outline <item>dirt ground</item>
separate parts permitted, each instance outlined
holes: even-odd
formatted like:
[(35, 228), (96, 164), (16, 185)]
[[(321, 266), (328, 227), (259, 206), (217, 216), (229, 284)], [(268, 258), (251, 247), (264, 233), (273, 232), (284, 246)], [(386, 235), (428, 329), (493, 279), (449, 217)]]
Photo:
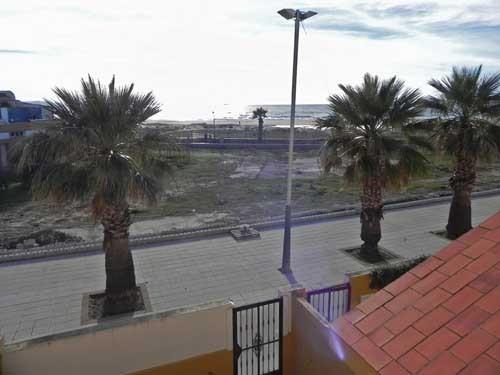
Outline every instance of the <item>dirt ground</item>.
[[(165, 180), (165, 190), (159, 204), (154, 207), (133, 206), (133, 223), (130, 234), (153, 233), (211, 225), (225, 225), (249, 222), (282, 215), (286, 193), (287, 151), (238, 150), (234, 151), (201, 151), (192, 152), (191, 161)], [(0, 192), (0, 246), (7, 239), (45, 229), (55, 229), (89, 240), (96, 240), (102, 237), (101, 227), (90, 220), (85, 205), (72, 205), (58, 206), (44, 202), (32, 202), (29, 193), (18, 187), (14, 187), (6, 192)], [(358, 190), (343, 183), (340, 170), (330, 176), (321, 176), (316, 151), (296, 152), (294, 164), (293, 205), (294, 212), (321, 211), (336, 209), (358, 203)], [(393, 200), (431, 196), (448, 191), (447, 183), (451, 170), (448, 162), (434, 157), (435, 165), (428, 178), (412, 182), (404, 191), (386, 193), (385, 198)], [(500, 187), (500, 163), (479, 166), (476, 189), (489, 189)]]

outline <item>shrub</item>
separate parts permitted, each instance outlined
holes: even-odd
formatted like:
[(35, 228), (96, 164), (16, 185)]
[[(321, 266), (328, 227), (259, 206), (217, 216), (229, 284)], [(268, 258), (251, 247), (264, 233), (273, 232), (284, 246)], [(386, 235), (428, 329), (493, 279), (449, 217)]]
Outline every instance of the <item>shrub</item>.
[(418, 257), (397, 263), (378, 267), (372, 270), (371, 275), (371, 280), (370, 287), (374, 289), (381, 289), (383, 288), (425, 260), (430, 256), (426, 255), (423, 255)]

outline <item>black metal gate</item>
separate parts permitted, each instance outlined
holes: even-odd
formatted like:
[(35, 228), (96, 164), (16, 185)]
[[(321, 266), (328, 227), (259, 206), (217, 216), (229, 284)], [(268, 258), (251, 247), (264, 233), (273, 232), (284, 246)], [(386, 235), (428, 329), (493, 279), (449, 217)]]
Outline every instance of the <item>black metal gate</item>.
[(351, 287), (349, 283), (344, 283), (346, 284), (336, 285), (331, 287), (310, 291), (307, 294), (307, 300), (322, 316), (330, 322), (332, 322), (350, 310)]
[(283, 331), (283, 302), (282, 298), (267, 301), (244, 306), (233, 309), (233, 375), (281, 375), (282, 371), (283, 341), (282, 343)]

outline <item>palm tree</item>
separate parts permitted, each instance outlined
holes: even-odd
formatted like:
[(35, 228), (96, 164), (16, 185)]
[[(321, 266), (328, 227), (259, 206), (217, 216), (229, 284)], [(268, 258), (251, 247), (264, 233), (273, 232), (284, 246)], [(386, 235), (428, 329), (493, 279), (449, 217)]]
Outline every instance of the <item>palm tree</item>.
[(408, 135), (404, 132), (395, 130), (422, 113), (421, 96), (418, 90), (404, 89), (404, 82), (394, 77), (383, 81), (377, 76), (366, 74), (363, 82), (360, 86), (338, 85), (343, 94), (329, 96), (331, 114), (327, 118), (316, 121), (319, 127), (331, 129), (330, 135), (320, 152), (320, 160), (323, 171), (327, 173), (335, 167), (345, 167), (344, 177), (347, 182), (361, 186), (361, 238), (363, 242), (360, 254), (368, 260), (379, 260), (378, 243), (381, 238), (381, 227), (380, 222), (383, 217), (383, 206), (382, 193), (385, 188), (399, 188), (408, 182), (410, 178), (422, 175), (428, 171), (428, 159), (420, 152), (421, 148), (431, 149), (431, 145), (421, 137)]
[(500, 155), (500, 73), (494, 74), (482, 74), (482, 66), (474, 68), (453, 68), (452, 74), (439, 80), (433, 79), (428, 83), (437, 91), (437, 95), (431, 96), (425, 99), (426, 106), (436, 117), (416, 123), (414, 128), (430, 131), (438, 149), (454, 159), (454, 170), (449, 182), (453, 195), (449, 213), (448, 223), (446, 227), (448, 237), (454, 239), (462, 235), (472, 228), (471, 219), (471, 195), (476, 179), (476, 166), (479, 159), (488, 161)]
[(165, 145), (160, 146), (156, 135), (139, 135), (140, 124), (160, 111), (160, 107), (151, 92), (144, 94), (135, 94), (133, 84), (116, 88), (114, 76), (107, 87), (89, 76), (87, 80), (81, 79), (81, 92), (73, 92), (59, 88), (54, 89), (57, 101), (47, 100), (48, 106), (60, 122), (60, 126), (55, 129), (33, 135), (14, 147), (12, 155), (18, 171), (28, 171), (32, 177), (31, 189), (34, 199), (49, 199), (60, 203), (76, 201), (88, 202), (94, 218), (102, 223), (104, 234), (103, 249), (105, 253), (106, 285), (105, 313), (110, 315), (130, 311), (135, 307), (137, 292), (133, 258), (129, 246), (129, 228), (131, 224), (129, 201), (139, 201), (154, 203), (160, 190), (157, 176), (169, 166), (176, 157), (176, 152), (164, 152)]
[(268, 117), (267, 116), (268, 111), (262, 107), (259, 107), (254, 110), (252, 115), (252, 119), (257, 119), (257, 117), (259, 122), (258, 135), (258, 141), (262, 143), (263, 135), (263, 130), (264, 118)]

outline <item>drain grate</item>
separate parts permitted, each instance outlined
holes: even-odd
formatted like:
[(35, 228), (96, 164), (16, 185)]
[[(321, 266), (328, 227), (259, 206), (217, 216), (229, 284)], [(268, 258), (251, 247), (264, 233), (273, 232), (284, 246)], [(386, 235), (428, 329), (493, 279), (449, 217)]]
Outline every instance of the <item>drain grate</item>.
[(388, 263), (394, 260), (401, 259), (401, 257), (383, 247), (379, 246), (378, 248), (379, 252), (379, 256), (373, 259), (367, 259), (361, 255), (361, 246), (356, 246), (358, 247), (353, 247), (341, 249), (339, 250), (357, 261), (363, 264), (368, 265)]

